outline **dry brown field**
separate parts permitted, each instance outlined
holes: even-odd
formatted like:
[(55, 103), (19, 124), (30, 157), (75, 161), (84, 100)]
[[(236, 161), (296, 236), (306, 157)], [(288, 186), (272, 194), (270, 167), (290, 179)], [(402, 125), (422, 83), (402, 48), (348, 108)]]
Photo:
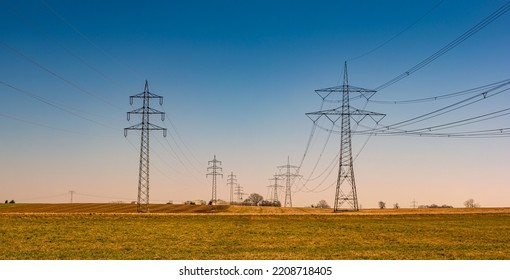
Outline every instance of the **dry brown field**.
[[(331, 209), (306, 208), (296, 207), (292, 208), (284, 207), (247, 206), (213, 205), (194, 205), (172, 204), (150, 204), (150, 214), (216, 214), (253, 215), (264, 214), (273, 215), (277, 214), (290, 215), (308, 214), (313, 215), (391, 215), (430, 214), (490, 214), (488, 213), (510, 214), (510, 208), (418, 208), (414, 209), (410, 208), (392, 209), (363, 209), (357, 212), (345, 211), (346, 212), (333, 213)], [(0, 214), (14, 213), (55, 214), (90, 213), (97, 214), (136, 214), (136, 204), (98, 203), (68, 203), (56, 204), (33, 203), (29, 204), (0, 204)]]
[(141, 259), (145, 260), (162, 259), (220, 259), (224, 260), (239, 259), (253, 260), (264, 259), (334, 260), (339, 259), (475, 259), (479, 260), (510, 259), (510, 208), (444, 209), (368, 209), (357, 212), (332, 213), (331, 209), (232, 206), (152, 205), (150, 214), (136, 214), (136, 205), (127, 204), (0, 204), (0, 260), (13, 259), (19, 260), (88, 259), (108, 260)]

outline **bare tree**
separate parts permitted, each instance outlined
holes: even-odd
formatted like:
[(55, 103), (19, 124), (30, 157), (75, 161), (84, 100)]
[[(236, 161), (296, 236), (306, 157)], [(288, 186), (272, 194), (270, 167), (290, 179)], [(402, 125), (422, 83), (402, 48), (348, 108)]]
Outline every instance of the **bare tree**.
[(471, 198), (464, 202), (464, 206), (467, 208), (478, 208), (481, 206), (477, 203), (475, 203), (474, 199)]
[(395, 203), (393, 206), (394, 209), (399, 209), (400, 207), (398, 203)]
[(386, 206), (385, 202), (381, 201), (380, 200), (378, 204), (380, 209), (385, 209), (386, 207)]
[(320, 200), (317, 204), (316, 207), (319, 208), (330, 208), (329, 204), (324, 200)]
[(254, 206), (260, 205), (258, 204), (263, 201), (263, 196), (259, 194), (255, 193), (251, 193), (247, 200), (248, 200), (252, 203), (250, 204)]

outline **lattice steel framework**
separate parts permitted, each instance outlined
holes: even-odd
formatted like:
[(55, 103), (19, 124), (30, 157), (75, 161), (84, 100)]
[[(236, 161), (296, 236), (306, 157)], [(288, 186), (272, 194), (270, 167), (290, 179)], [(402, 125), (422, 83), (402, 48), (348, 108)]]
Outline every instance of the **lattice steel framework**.
[[(334, 123), (341, 119), (341, 138), (339, 160), (339, 166), (334, 204), (334, 212), (340, 211), (343, 204), (346, 202), (350, 205), (352, 210), (358, 211), (359, 207), (353, 166), (351, 132), (351, 119), (358, 123), (368, 116), (377, 123), (386, 115), (378, 113), (357, 109), (349, 105), (350, 93), (356, 93), (368, 99), (377, 91), (357, 87), (349, 85), (348, 81), (347, 64), (345, 61), (344, 68), (343, 86), (339, 86), (316, 90), (316, 93), (324, 100), (333, 93), (340, 93), (342, 96), (342, 106), (334, 109), (308, 113), (306, 114), (315, 124), (323, 115)], [(342, 189), (344, 183), (350, 186)]]
[[(288, 161), (286, 165), (279, 166), (277, 167), (281, 170), (279, 171), (285, 170), (285, 172), (278, 175), (279, 176), (285, 178), (286, 183), (285, 184), (285, 192), (284, 207), (292, 207), (292, 200), (291, 191), (292, 183), (297, 177), (301, 177), (303, 176), (297, 174), (297, 170), (300, 168), (297, 166), (290, 165), (290, 160), (288, 156)], [(294, 169), (294, 173), (290, 171)]]
[(273, 176), (274, 177), (268, 180), (273, 181), (275, 183), (267, 187), (271, 189), (272, 189), (272, 194), (271, 203), (272, 201), (275, 205), (279, 203), (278, 193), (278, 189), (281, 188), (283, 188), (283, 186), (279, 185), (278, 182), (280, 180), (280, 176), (277, 174), (276, 174)]
[(235, 186), (234, 191), (235, 198), (237, 203), (242, 203), (243, 201), (243, 195), (247, 194), (245, 193), (244, 192), (242, 187), (239, 183)]
[(137, 212), (142, 213), (149, 213), (149, 162), (150, 156), (149, 141), (150, 131), (155, 130), (162, 130), (165, 138), (167, 129), (150, 123), (150, 115), (155, 114), (161, 115), (161, 120), (164, 121), (165, 113), (154, 109), (150, 107), (150, 100), (157, 97), (161, 106), (163, 103), (163, 97), (149, 92), (148, 82), (146, 79), (145, 84), (144, 92), (130, 96), (130, 104), (133, 105), (133, 99), (136, 98), (142, 99), (143, 104), (141, 108), (136, 109), (127, 113), (127, 119), (129, 122), (131, 114), (140, 114), (142, 119), (140, 123), (126, 128), (124, 130), (125, 137), (127, 137), (127, 130), (141, 130), (140, 158), (139, 167), (138, 194), (137, 201)]
[(230, 204), (233, 204), (234, 198), (234, 186), (237, 186), (237, 182), (236, 175), (232, 174), (234, 173), (232, 171), (230, 175), (228, 175), (227, 181), (227, 185), (231, 186), (230, 187)]
[(223, 176), (222, 172), (221, 174), (222, 168), (217, 165), (219, 164), (220, 166), (222, 162), (216, 159), (216, 155), (215, 154), (213, 160), (209, 161), (208, 164), (211, 165), (212, 163), (212, 166), (208, 167), (207, 170), (209, 173), (206, 174), (206, 177), (210, 175), (212, 176), (212, 193), (211, 204), (215, 205), (217, 201), (217, 176)]

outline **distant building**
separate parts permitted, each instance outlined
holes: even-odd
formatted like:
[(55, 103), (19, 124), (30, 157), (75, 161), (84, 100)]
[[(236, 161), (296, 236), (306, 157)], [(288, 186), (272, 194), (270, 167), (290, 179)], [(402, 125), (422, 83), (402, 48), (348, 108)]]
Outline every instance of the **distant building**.
[(194, 201), (196, 205), (205, 205), (208, 203), (204, 200), (196, 200)]

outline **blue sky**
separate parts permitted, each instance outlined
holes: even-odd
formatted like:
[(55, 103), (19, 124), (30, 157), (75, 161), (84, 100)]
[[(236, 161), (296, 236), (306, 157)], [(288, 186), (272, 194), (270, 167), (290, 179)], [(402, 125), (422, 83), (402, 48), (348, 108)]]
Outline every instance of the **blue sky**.
[[(164, 96), (164, 107), (153, 106), (168, 113), (166, 122), (159, 124), (170, 128), (167, 140), (155, 132), (151, 144), (151, 199), (156, 202), (210, 199), (210, 181), (205, 176), (208, 161), (215, 155), (222, 161), (225, 175), (234, 172), (247, 193), (258, 192), (267, 197), (268, 180), (289, 157), (292, 164), (298, 165), (304, 153), (312, 124), (304, 114), (320, 109), (321, 100), (313, 90), (337, 85), (341, 80), (344, 61), (348, 61), (350, 84), (366, 88), (375, 88), (404, 72), (443, 47), (503, 5), (505, 1), (128, 1), (0, 1), (1, 114), (0, 118), (1, 164), (0, 199), (15, 199), (21, 202), (68, 202), (68, 190), (77, 191), (76, 202), (130, 200), (136, 199), (139, 136), (134, 132), (124, 138), (122, 130), (138, 120), (126, 121), (126, 112), (132, 110), (128, 96), (143, 91), (145, 78), (154, 93)], [(379, 200), (408, 206), (414, 198), (421, 204), (448, 204), (459, 206), (470, 197), (484, 206), (509, 206), (510, 193), (505, 175), (509, 165), (508, 138), (490, 139), (441, 139), (404, 137), (371, 137), (354, 164), (360, 202), (365, 207), (376, 207)], [(461, 44), (419, 71), (375, 95), (374, 100), (400, 100), (431, 97), (509, 79), (508, 54), (510, 14), (505, 14)], [(301, 169), (304, 178), (314, 178), (327, 168), (338, 152), (339, 136), (333, 133), (320, 157), (328, 132), (318, 129)], [(368, 104), (366, 109), (387, 114), (385, 123), (392, 123), (440, 108), (458, 100), (447, 99), (443, 101), (405, 105)], [(296, 186), (293, 195), (294, 205), (305, 206), (323, 199), (333, 204), (335, 171), (329, 177), (312, 180), (304, 187)], [(431, 126), (507, 108), (510, 98), (504, 93), (480, 103), (430, 121)], [(501, 117), (465, 129), (508, 127), (509, 118)], [(376, 51), (357, 59), (353, 59), (375, 48), (414, 23), (412, 27)], [(218, 197), (228, 199), (226, 176), (218, 184)], [(354, 137), (354, 154), (358, 153), (367, 138)], [(36, 100), (34, 94), (48, 102)], [(361, 108), (364, 103), (351, 104)], [(310, 174), (318, 160), (316, 171)]]

